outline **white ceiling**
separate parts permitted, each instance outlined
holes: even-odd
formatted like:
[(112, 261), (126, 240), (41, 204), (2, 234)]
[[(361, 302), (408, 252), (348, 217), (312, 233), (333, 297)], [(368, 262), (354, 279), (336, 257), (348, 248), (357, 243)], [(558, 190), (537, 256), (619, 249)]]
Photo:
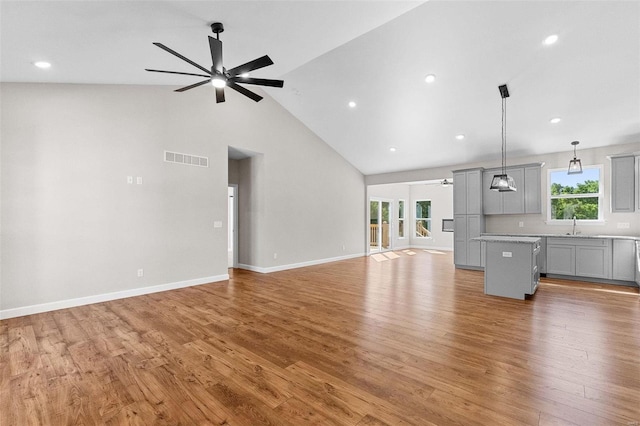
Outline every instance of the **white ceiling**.
[[(268, 53), (276, 64), (255, 72), (256, 77), (285, 79), (285, 88), (265, 90), (363, 173), (371, 174), (482, 161), (499, 165), (501, 101), (497, 86), (507, 83), (511, 96), (507, 102), (507, 144), (509, 157), (569, 151), (573, 140), (581, 141), (578, 149), (640, 141), (640, 1), (439, 1), (421, 2), (397, 1), (1, 1), (0, 6), (0, 80), (6, 82), (53, 82), (68, 83), (186, 85), (199, 81), (194, 77), (147, 73), (144, 68), (199, 72), (150, 43), (160, 42), (208, 68), (210, 62), (207, 38), (211, 21), (223, 21), (224, 62), (227, 69)], [(32, 62), (45, 59), (54, 65), (47, 72), (33, 67)], [(549, 34), (557, 34), (560, 40), (551, 47), (541, 43)], [(438, 79), (427, 85), (423, 78), (432, 72)], [(554, 126), (548, 121), (557, 116), (563, 120)], [(243, 98), (227, 99), (231, 102), (252, 102)], [(346, 106), (351, 99), (357, 102), (356, 109)], [(454, 138), (460, 133), (467, 135), (462, 142)]]

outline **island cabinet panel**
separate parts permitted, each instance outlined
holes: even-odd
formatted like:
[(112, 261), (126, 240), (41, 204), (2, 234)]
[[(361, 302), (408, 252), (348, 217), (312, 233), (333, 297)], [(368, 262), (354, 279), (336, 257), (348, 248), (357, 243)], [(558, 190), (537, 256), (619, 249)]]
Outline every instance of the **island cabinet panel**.
[(635, 277), (635, 240), (617, 239), (613, 239), (612, 278), (616, 280), (630, 281), (634, 281)]
[(635, 157), (632, 155), (611, 158), (611, 212), (634, 212), (636, 206), (635, 195), (636, 191), (635, 186)]
[(549, 274), (575, 275), (575, 245), (555, 244), (552, 240), (548, 238), (546, 250), (547, 257), (546, 268), (546, 272)]

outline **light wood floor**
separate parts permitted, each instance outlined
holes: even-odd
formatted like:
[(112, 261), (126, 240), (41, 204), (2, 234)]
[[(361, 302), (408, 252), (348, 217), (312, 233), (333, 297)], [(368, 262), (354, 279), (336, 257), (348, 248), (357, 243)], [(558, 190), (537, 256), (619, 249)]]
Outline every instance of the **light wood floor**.
[(367, 257), (265, 275), (236, 270), (230, 281), (0, 321), (0, 422), (1, 426), (40, 424), (177, 425), (214, 424), (237, 425), (404, 425), (637, 425), (640, 420), (640, 300), (638, 289), (545, 279), (536, 295), (526, 302), (483, 295), (483, 272), (454, 270), (451, 254), (439, 255), (416, 250), (417, 254), (379, 263)]

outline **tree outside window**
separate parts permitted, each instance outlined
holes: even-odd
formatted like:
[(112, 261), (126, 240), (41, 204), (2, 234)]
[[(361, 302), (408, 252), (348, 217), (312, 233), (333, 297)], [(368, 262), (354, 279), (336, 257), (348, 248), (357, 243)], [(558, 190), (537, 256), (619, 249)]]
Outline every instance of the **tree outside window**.
[(566, 169), (549, 170), (549, 220), (571, 220), (574, 219), (592, 221), (601, 220), (602, 202), (601, 167), (596, 166), (583, 167), (583, 174), (568, 175)]

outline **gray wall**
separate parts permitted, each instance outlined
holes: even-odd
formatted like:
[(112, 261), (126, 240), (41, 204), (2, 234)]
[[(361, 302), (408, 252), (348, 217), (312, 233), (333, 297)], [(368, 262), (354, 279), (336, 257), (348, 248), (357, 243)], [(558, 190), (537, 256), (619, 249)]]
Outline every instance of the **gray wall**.
[[(249, 236), (250, 255), (243, 259), (255, 268), (287, 267), (301, 263), (364, 253), (364, 177), (267, 95), (259, 104), (231, 92), (225, 104), (217, 105), (207, 88), (176, 94), (169, 87), (42, 84), (1, 84), (1, 251), (0, 312), (29, 306), (141, 289), (170, 284), (223, 279), (227, 276), (227, 219), (228, 145), (262, 153), (262, 163), (252, 175), (242, 175), (244, 167), (238, 166), (238, 180), (250, 179), (256, 202), (240, 213), (250, 215)], [(164, 163), (163, 150), (169, 150), (209, 157), (209, 168)], [(142, 177), (143, 185), (127, 184), (127, 176)], [(136, 271), (144, 267), (144, 276), (138, 279)], [(222, 228), (214, 228), (215, 221), (222, 221)]]

